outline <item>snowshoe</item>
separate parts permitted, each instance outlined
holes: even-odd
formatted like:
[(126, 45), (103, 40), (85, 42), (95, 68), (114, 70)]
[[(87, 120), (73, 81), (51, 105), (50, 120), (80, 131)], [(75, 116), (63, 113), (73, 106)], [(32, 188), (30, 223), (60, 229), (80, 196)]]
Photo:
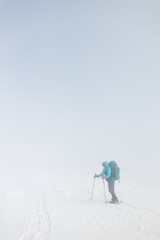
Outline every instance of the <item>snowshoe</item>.
[(109, 203), (114, 204), (119, 204), (119, 201), (111, 201), (113, 200), (109, 201)]

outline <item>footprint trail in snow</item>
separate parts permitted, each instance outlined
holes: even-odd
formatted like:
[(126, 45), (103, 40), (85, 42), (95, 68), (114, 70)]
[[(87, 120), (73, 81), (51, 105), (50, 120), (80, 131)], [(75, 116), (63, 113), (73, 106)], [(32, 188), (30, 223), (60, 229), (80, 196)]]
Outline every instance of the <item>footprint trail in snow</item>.
[(20, 240), (47, 240), (51, 237), (52, 222), (48, 211), (47, 208), (46, 190), (42, 190), (35, 194), (33, 201), (31, 211), (31, 219), (29, 227), (27, 231), (21, 236)]

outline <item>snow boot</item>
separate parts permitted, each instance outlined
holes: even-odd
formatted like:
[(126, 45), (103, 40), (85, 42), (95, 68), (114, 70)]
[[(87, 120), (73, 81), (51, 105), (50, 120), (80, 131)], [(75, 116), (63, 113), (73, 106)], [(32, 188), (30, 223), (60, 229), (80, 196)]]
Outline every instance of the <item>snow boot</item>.
[(112, 193), (112, 198), (110, 202), (111, 203), (119, 203), (119, 201), (116, 195), (114, 194), (116, 193)]

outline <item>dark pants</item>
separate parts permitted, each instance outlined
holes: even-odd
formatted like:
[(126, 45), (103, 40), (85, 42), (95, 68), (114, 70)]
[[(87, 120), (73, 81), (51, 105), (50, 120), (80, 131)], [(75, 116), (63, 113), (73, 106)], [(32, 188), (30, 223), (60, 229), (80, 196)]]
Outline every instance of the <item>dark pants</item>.
[(114, 187), (115, 185), (115, 180), (111, 180), (113, 181), (108, 181), (108, 189), (109, 191), (112, 196), (112, 200), (114, 201), (118, 201), (118, 199), (115, 193)]

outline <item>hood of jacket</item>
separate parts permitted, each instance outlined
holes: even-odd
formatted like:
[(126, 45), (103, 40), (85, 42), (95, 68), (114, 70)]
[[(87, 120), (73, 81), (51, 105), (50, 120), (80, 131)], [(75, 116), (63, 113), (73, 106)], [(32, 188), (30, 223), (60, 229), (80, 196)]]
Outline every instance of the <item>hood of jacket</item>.
[(106, 161), (105, 161), (101, 164), (106, 166), (103, 167), (108, 167), (109, 165), (110, 164)]

